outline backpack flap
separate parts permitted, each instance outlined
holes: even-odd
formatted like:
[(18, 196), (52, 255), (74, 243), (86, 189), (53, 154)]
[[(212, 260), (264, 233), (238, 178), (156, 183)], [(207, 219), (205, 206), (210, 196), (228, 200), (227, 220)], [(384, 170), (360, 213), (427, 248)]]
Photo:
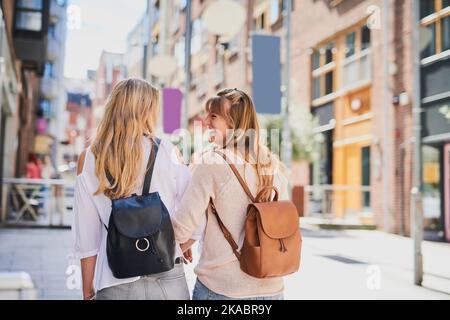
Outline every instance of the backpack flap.
[(114, 223), (120, 233), (129, 238), (143, 238), (153, 234), (158, 231), (161, 225), (163, 213), (162, 203), (158, 192), (154, 192), (146, 195), (133, 196), (126, 198), (117, 199), (112, 201), (112, 212), (111, 214), (114, 220)]
[(294, 204), (290, 201), (278, 201), (274, 202), (270, 202), (254, 203), (249, 205), (255, 207), (258, 213), (262, 228), (264, 232), (269, 238), (276, 239), (284, 239), (293, 236), (299, 228), (298, 212)]

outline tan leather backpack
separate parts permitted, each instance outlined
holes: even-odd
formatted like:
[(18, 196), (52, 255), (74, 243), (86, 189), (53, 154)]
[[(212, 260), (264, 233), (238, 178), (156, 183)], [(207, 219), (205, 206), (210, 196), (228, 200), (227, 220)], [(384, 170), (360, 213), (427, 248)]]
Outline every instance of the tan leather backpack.
[[(229, 165), (252, 203), (248, 204), (245, 225), (245, 236), (243, 246), (240, 253), (238, 246), (221, 220), (212, 200), (210, 202), (212, 210), (225, 237), (232, 248), (234, 253), (240, 262), (240, 268), (246, 273), (257, 278), (264, 278), (284, 276), (298, 271), (300, 265), (301, 249), (302, 240), (299, 225), (299, 216), (296, 207), (292, 201), (286, 200), (278, 201), (278, 191), (274, 186), (265, 188), (259, 192), (256, 198), (251, 194), (250, 190), (234, 165), (228, 161), (226, 155), (216, 151), (219, 155), (220, 154)], [(261, 195), (269, 188), (275, 190), (275, 196), (273, 200), (268, 202), (260, 202)]]

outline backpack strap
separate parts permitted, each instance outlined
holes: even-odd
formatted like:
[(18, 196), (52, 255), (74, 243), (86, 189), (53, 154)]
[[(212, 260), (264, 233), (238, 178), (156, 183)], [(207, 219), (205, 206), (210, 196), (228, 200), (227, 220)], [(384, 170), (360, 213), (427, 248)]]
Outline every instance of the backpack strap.
[(215, 152), (221, 156), (230, 167), (237, 178), (239, 182), (243, 188), (248, 197), (250, 198), (253, 203), (257, 202), (255, 198), (252, 194), (248, 186), (240, 174), (238, 170), (234, 164), (229, 161), (228, 162), (228, 157), (223, 153), (216, 150)]
[[(143, 193), (143, 194), (147, 194), (149, 191), (155, 162), (161, 140), (158, 138), (154, 138), (156, 139), (152, 139), (152, 148), (146, 168), (146, 175), (144, 180)], [(113, 180), (112, 176), (111, 176), (108, 171), (106, 174), (109, 181), (112, 185)], [(103, 223), (104, 227), (108, 232), (108, 227)]]
[(144, 195), (149, 193), (153, 172), (154, 167), (161, 140), (157, 138), (154, 138), (152, 142), (152, 149), (148, 162), (144, 182), (142, 194)]
[(220, 228), (225, 238), (230, 245), (234, 253), (238, 260), (240, 260), (241, 255), (237, 248), (239, 248), (228, 229), (226, 227), (223, 223), (219, 216), (212, 199), (210, 199), (210, 203), (211, 207), (213, 213), (216, 218)]

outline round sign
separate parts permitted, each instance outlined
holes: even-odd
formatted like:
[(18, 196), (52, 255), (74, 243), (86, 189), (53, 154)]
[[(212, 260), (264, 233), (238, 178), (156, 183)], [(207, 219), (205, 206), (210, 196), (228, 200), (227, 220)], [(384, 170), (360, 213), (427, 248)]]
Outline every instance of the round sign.
[(232, 38), (240, 32), (246, 20), (246, 11), (244, 7), (236, 1), (228, 0), (219, 0), (210, 4), (205, 10), (202, 16), (202, 20), (205, 27), (211, 33)]

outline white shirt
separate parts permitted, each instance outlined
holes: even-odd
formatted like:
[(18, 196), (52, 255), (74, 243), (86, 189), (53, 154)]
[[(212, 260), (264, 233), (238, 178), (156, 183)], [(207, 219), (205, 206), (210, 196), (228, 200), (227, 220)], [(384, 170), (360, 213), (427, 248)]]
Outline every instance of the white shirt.
[[(90, 148), (87, 148), (83, 170), (76, 178), (73, 210), (74, 218), (72, 228), (74, 239), (74, 251), (72, 257), (81, 259), (97, 255), (97, 259), (94, 278), (94, 289), (99, 290), (109, 287), (138, 280), (141, 277), (136, 277), (124, 279), (118, 279), (114, 277), (107, 261), (106, 248), (107, 231), (104, 225), (108, 225), (112, 204), (110, 199), (103, 194), (95, 195), (99, 182), (95, 174), (95, 160)], [(190, 181), (189, 169), (179, 161), (174, 145), (169, 140), (162, 140), (156, 159), (151, 183), (150, 192), (158, 192), (170, 215), (172, 217)], [(143, 136), (142, 142), (143, 154), (139, 186), (134, 192), (138, 194), (142, 194), (144, 174), (151, 148), (151, 141)], [(177, 245), (176, 257), (182, 256), (181, 248)], [(192, 238), (199, 238), (198, 234)]]

